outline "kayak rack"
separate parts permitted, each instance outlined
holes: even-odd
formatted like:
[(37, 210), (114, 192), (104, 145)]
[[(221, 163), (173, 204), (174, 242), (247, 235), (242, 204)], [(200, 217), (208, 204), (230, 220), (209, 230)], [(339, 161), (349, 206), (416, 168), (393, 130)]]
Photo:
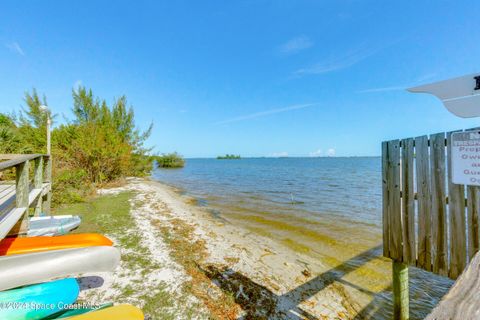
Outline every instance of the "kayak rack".
[(42, 154), (0, 154), (0, 239), (6, 237), (9, 233), (22, 235), (28, 231), (29, 217), (31, 213), (37, 217), (41, 212), (50, 213), (51, 198), (52, 164), (50, 155)]

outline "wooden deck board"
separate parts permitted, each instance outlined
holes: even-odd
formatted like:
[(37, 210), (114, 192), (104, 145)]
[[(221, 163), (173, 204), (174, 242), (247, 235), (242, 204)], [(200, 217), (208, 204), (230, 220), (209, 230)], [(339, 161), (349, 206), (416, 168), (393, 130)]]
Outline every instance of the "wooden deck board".
[(4, 184), (0, 185), (0, 213), (5, 211), (10, 208), (13, 203), (14, 205), (15, 197), (15, 185), (9, 184)]

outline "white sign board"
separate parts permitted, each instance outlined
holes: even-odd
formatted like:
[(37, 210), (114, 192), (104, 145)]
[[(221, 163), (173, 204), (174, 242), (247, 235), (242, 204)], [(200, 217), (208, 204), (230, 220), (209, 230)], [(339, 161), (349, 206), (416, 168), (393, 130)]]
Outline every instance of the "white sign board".
[(473, 185), (480, 186), (480, 131), (469, 131), (463, 132), (452, 133), (451, 139), (452, 143), (451, 150), (451, 164), (452, 182), (456, 184)]
[(439, 98), (447, 109), (454, 114), (462, 118), (476, 117), (480, 116), (480, 74), (471, 74), (464, 76), (450, 79), (407, 89), (408, 91), (416, 93), (429, 93)]

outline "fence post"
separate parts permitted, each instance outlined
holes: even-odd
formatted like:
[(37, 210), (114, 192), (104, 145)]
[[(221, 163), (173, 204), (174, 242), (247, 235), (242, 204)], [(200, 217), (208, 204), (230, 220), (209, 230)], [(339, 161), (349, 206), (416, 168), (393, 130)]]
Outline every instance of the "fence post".
[(22, 219), (18, 221), (11, 231), (12, 232), (20, 234), (24, 234), (28, 231), (29, 213), (29, 160), (15, 166), (16, 174), (16, 208), (26, 208), (25, 212)]
[(392, 260), (393, 262), (392, 274), (393, 278), (393, 284), (394, 306), (394, 320), (409, 320), (409, 286), (408, 265), (398, 261)]
[(50, 183), (50, 187), (48, 192), (43, 198), (43, 202), (42, 207), (44, 212), (48, 215), (50, 215), (51, 211), (51, 207), (52, 187), (52, 159), (51, 155), (47, 155), (45, 158), (45, 176), (46, 182)]
[[(35, 160), (34, 183), (34, 188), (37, 189), (43, 189), (43, 156), (41, 156), (37, 158)], [(36, 202), (34, 215), (38, 217), (41, 213), (42, 209), (42, 196), (43, 198), (42, 192), (39, 196)]]

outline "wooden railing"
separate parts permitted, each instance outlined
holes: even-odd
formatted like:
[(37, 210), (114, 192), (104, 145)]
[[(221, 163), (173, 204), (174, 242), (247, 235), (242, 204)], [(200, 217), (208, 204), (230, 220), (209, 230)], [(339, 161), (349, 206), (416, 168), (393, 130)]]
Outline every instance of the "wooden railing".
[[(52, 161), (50, 155), (36, 154), (0, 154), (0, 171), (4, 171), (10, 169), (14, 169), (15, 173), (15, 181), (11, 180), (4, 180), (0, 181), (0, 239), (10, 234), (25, 235), (28, 229), (29, 214), (38, 215), (42, 212), (50, 213), (51, 197), (51, 191)], [(30, 178), (30, 169), (33, 165), (32, 178)]]

